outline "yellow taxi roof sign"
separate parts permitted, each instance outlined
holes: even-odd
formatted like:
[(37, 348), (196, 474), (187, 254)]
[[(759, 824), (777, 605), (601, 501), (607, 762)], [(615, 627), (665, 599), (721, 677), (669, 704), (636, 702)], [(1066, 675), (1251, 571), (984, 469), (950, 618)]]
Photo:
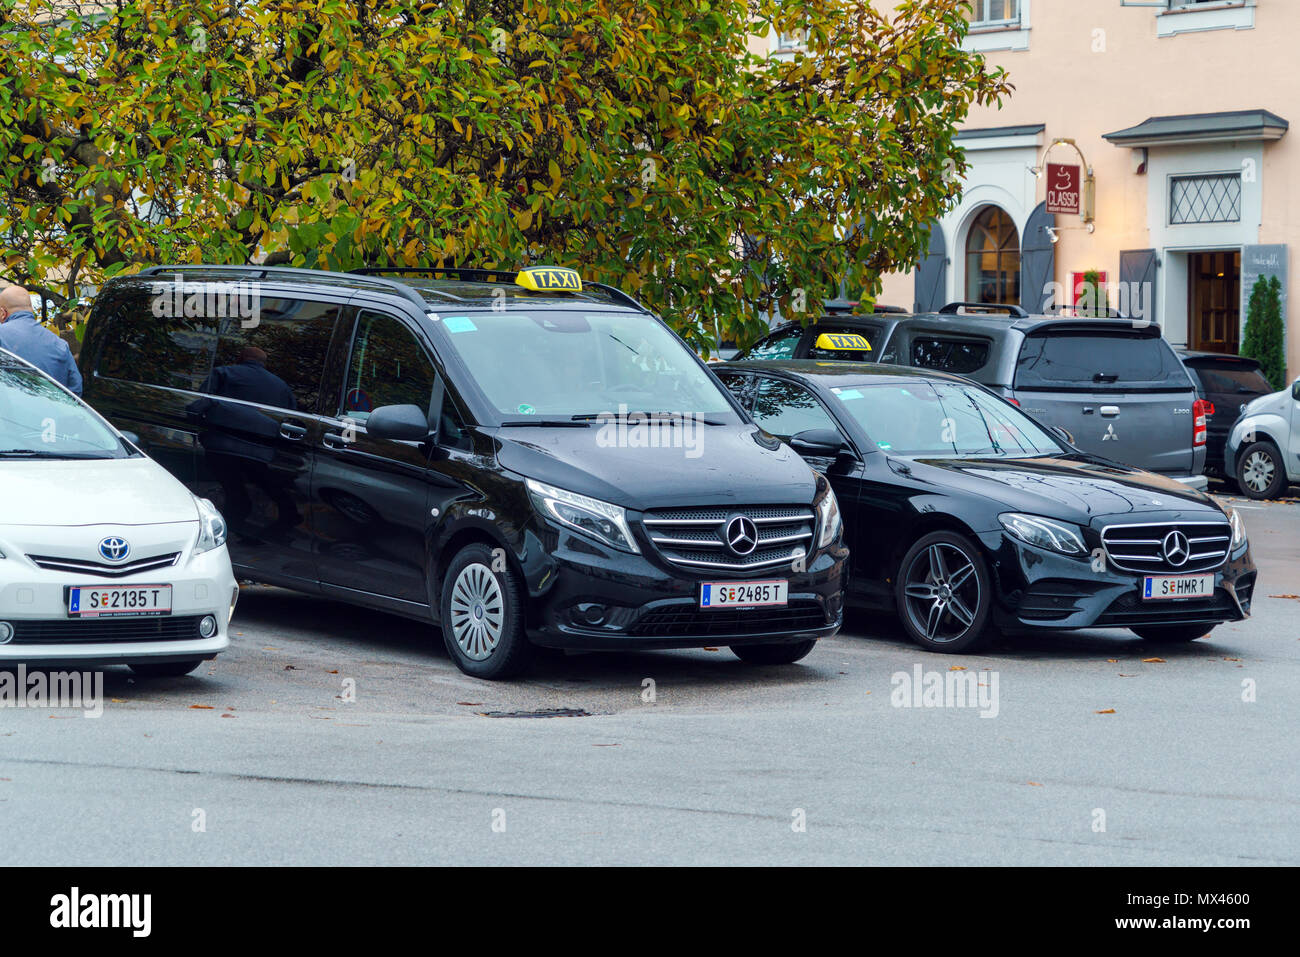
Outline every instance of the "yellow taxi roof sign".
[(582, 290), (582, 283), (579, 273), (574, 270), (560, 267), (540, 266), (521, 270), (516, 277), (516, 284), (527, 290), (535, 292), (577, 292)]
[(827, 350), (872, 351), (869, 341), (861, 335), (846, 333), (821, 333), (815, 343), (815, 348)]

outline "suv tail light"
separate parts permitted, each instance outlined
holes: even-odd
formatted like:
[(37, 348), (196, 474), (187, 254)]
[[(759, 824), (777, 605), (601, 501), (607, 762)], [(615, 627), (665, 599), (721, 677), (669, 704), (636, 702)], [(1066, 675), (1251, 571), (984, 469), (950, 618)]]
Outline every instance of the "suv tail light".
[(1206, 445), (1207, 439), (1207, 423), (1208, 417), (1214, 415), (1214, 406), (1212, 402), (1202, 399), (1196, 399), (1193, 406), (1194, 430), (1193, 443), (1195, 448)]

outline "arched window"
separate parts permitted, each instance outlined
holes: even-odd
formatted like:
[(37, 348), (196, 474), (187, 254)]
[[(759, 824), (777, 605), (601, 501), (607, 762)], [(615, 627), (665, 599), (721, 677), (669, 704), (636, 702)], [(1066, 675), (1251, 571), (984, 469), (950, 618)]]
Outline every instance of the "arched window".
[(1009, 215), (999, 207), (990, 205), (980, 211), (971, 226), (966, 243), (966, 300), (972, 302), (1018, 304), (1020, 300), (1020, 244), (1017, 230)]

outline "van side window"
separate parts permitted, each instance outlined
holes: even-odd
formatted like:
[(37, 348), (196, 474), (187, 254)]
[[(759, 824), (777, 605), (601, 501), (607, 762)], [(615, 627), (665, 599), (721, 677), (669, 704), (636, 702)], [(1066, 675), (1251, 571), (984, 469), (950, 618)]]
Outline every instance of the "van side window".
[(363, 311), (358, 317), (339, 414), (363, 423), (375, 408), (392, 405), (415, 405), (428, 412), (433, 396), (435, 370), (425, 350), (408, 328), (396, 317), (373, 311)]
[(466, 426), (466, 419), (460, 411), (458, 405), (449, 392), (444, 391), (439, 425), (438, 445), (468, 451), (473, 448)]
[[(222, 318), (213, 379), (219, 370), (258, 364), (286, 386), (284, 390), (264, 388), (255, 397), (216, 391), (220, 394), (302, 412), (314, 412), (317, 407), (326, 356), (340, 308), (338, 304), (295, 299), (269, 298), (259, 300), (256, 316)], [(258, 374), (261, 381), (270, 382), (266, 376)]]
[(910, 366), (933, 369), (956, 374), (965, 374), (976, 371), (986, 364), (989, 354), (989, 344), (985, 342), (937, 337), (914, 336), (912, 340), (911, 347)]
[(812, 429), (828, 429), (840, 431), (838, 426), (813, 393), (803, 386), (791, 382), (763, 377), (759, 379), (753, 410), (753, 418), (764, 430), (786, 441), (799, 432)]
[(211, 371), (217, 344), (217, 320), (179, 316), (174, 318), (154, 315), (149, 284), (131, 284), (106, 293), (112, 297), (111, 302), (97, 304), (107, 322), (107, 330), (96, 371), (99, 376), (136, 383), (198, 392)]

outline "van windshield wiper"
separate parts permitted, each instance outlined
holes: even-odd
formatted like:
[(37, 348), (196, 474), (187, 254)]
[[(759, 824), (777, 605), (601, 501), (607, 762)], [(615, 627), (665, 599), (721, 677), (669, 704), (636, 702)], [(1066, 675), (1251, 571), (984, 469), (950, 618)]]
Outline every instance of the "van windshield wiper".
[(565, 420), (529, 418), (520, 420), (507, 420), (500, 423), (500, 427), (557, 427), (584, 428), (588, 426), (589, 422), (576, 419), (569, 419)]
[[(635, 415), (651, 421), (672, 420), (694, 420), (706, 425), (726, 425), (724, 420), (693, 413), (659, 411), (655, 412), (643, 411), (630, 411), (621, 415), (625, 420)], [(573, 416), (571, 420), (581, 422), (607, 420), (616, 420), (620, 417), (620, 413), (606, 412), (600, 413), (586, 413)]]

